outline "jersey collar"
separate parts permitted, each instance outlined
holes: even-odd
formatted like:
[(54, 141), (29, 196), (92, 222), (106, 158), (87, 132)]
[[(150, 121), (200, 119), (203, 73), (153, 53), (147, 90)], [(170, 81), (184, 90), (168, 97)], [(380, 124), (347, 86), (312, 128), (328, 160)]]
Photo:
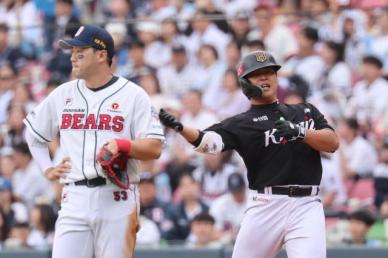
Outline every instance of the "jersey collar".
[(277, 99), (275, 102), (268, 104), (252, 105), (251, 106), (250, 110), (273, 110), (278, 109), (279, 105), (279, 101)]

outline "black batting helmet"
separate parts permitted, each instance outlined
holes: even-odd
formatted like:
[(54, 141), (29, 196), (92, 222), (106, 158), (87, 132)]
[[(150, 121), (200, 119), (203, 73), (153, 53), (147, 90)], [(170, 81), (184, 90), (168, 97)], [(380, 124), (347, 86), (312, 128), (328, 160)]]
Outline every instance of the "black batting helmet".
[(273, 56), (269, 52), (263, 51), (256, 51), (250, 53), (244, 57), (240, 63), (237, 68), (237, 76), (238, 74), (240, 84), (244, 93), (249, 99), (252, 98), (260, 97), (262, 93), (261, 88), (253, 85), (245, 77), (252, 72), (259, 69), (269, 67), (273, 68), (275, 72), (279, 70), (281, 66), (277, 64)]

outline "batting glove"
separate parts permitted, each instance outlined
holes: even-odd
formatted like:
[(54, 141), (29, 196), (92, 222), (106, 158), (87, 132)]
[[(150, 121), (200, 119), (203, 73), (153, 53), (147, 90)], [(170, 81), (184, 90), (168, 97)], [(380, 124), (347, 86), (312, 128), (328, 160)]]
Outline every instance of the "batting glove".
[(287, 140), (289, 141), (293, 141), (299, 139), (303, 139), (306, 135), (307, 131), (306, 130), (303, 126), (298, 125), (286, 120), (279, 120), (275, 122), (275, 127), (277, 130), (279, 136), (283, 137)]
[(159, 118), (162, 124), (167, 127), (171, 128), (176, 131), (180, 133), (183, 129), (183, 124), (174, 116), (163, 109), (161, 109), (159, 113)]

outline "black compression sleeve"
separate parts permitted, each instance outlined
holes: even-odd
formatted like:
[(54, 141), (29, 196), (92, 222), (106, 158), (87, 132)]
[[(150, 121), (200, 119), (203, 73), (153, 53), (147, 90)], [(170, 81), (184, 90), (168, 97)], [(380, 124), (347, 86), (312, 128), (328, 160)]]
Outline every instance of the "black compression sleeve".
[(199, 135), (197, 139), (195, 141), (191, 142), (190, 142), (193, 146), (198, 147), (200, 144), (204, 135), (204, 132), (200, 131), (199, 130)]

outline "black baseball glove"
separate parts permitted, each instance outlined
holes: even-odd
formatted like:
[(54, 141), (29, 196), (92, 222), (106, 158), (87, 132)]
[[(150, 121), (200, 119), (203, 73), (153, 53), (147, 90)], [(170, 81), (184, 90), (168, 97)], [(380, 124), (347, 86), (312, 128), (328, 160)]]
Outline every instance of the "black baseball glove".
[(126, 170), (127, 166), (127, 162), (129, 158), (127, 154), (122, 152), (117, 152), (119, 153), (114, 154), (105, 146), (108, 144), (105, 144), (98, 153), (96, 157), (97, 162), (99, 163), (105, 175), (110, 181), (118, 186), (123, 189), (129, 189), (129, 178)]
[(161, 109), (159, 113), (159, 118), (162, 124), (166, 127), (172, 128), (173, 129), (178, 132), (181, 132), (183, 129), (183, 124), (174, 116), (163, 109)]
[(299, 139), (304, 139), (304, 138), (306, 134), (306, 129), (302, 126), (293, 123), (287, 120), (282, 119), (275, 122), (275, 127), (277, 130), (278, 135), (285, 138), (285, 139), (289, 141), (293, 141)]

